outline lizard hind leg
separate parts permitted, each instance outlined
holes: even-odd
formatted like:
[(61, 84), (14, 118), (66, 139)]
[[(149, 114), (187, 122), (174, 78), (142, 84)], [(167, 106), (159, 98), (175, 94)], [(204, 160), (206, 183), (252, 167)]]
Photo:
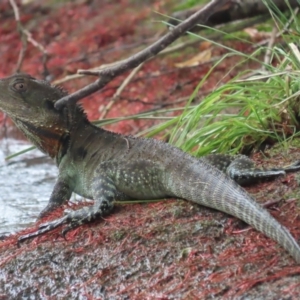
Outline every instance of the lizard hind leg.
[(300, 170), (300, 160), (293, 163), (287, 166), (279, 168), (263, 169), (257, 168), (253, 160), (248, 157), (244, 155), (238, 155), (234, 156), (226, 154), (211, 154), (201, 158), (203, 160), (207, 162), (228, 175), (232, 179), (241, 185), (247, 185), (259, 182), (260, 181), (273, 179), (284, 175), (289, 172), (295, 172)]
[(299, 171), (300, 169), (300, 160), (299, 160), (297, 161), (296, 161), (293, 163), (283, 168), (283, 169), (286, 173)]
[(279, 177), (285, 175), (287, 170), (288, 171), (292, 172), (299, 169), (299, 165), (294, 165), (290, 166), (290, 169), (279, 168), (267, 169), (261, 169), (257, 168), (252, 160), (244, 155), (240, 155), (234, 160), (231, 163), (227, 168), (226, 173), (236, 182), (241, 185), (247, 185), (251, 184), (256, 183), (262, 180), (267, 180)]

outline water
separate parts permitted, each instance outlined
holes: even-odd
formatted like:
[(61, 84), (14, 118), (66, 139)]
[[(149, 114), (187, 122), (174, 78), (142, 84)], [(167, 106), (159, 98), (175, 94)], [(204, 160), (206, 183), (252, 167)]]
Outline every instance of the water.
[(20, 140), (10, 139), (1, 139), (0, 142), (0, 235), (15, 232), (35, 222), (39, 213), (47, 204), (57, 177), (58, 170), (53, 161), (38, 150), (34, 150), (21, 155), (7, 161), (5, 159), (6, 156), (18, 152), (31, 146), (28, 142)]

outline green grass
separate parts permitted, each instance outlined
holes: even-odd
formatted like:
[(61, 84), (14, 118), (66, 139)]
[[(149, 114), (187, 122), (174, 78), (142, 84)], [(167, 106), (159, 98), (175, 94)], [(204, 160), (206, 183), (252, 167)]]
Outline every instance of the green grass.
[[(154, 128), (147, 135), (152, 136), (164, 131), (169, 137), (169, 142), (187, 151), (199, 156), (214, 152), (225, 152), (229, 153), (246, 152), (258, 147), (264, 143), (285, 142), (295, 137), (299, 129), (299, 94), (300, 83), (297, 63), (293, 63), (292, 56), (286, 53), (279, 67), (272, 67), (270, 76), (262, 75), (246, 80), (234, 80), (218, 88), (204, 99), (197, 105), (191, 106), (188, 102), (182, 114)], [(293, 68), (287, 71), (286, 67)], [(202, 83), (198, 85), (199, 90)], [(232, 111), (231, 114), (225, 111)]]
[(203, 5), (208, 3), (210, 1), (206, 0), (184, 0), (186, 1), (181, 1), (181, 3), (177, 5), (176, 4), (175, 11), (178, 11), (188, 9), (194, 7), (194, 6), (203, 4)]
[[(292, 34), (286, 34), (281, 37), (287, 46), (282, 48), (274, 46), (270, 53), (277, 65), (268, 65), (263, 63), (263, 55), (267, 51), (266, 47), (261, 47), (249, 55), (234, 50), (212, 41), (215, 45), (227, 49), (230, 55), (234, 55), (240, 58), (239, 62), (234, 68), (251, 60), (260, 61), (266, 72), (246, 80), (240, 79), (245, 73), (239, 75), (231, 81), (215, 90), (198, 104), (191, 106), (191, 102), (194, 97), (193, 94), (181, 115), (154, 127), (146, 135), (151, 136), (164, 133), (171, 143), (194, 155), (199, 156), (214, 152), (227, 153), (248, 152), (255, 148), (259, 148), (264, 143), (270, 144), (278, 142), (285, 146), (293, 139), (298, 136), (300, 118), (299, 114), (300, 74), (300, 58), (292, 47), (298, 45), (298, 38), (300, 34), (298, 21), (296, 17), (292, 25)], [(277, 26), (284, 27), (287, 22), (287, 16), (276, 9), (276, 16), (273, 12), (273, 18)], [(196, 95), (200, 91), (204, 81), (209, 77), (212, 71), (221, 61), (219, 61), (199, 84), (194, 93)]]

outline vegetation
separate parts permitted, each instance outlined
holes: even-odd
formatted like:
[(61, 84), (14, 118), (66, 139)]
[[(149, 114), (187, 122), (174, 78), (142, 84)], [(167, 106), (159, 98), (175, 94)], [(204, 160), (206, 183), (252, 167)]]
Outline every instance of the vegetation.
[[(219, 60), (206, 76), (200, 82), (181, 115), (156, 126), (147, 135), (152, 136), (164, 132), (170, 142), (186, 151), (192, 152), (198, 156), (214, 152), (228, 152), (233, 153), (246, 152), (264, 145), (279, 142), (285, 145), (298, 135), (299, 127), (299, 89), (300, 85), (299, 76), (300, 57), (296, 45), (300, 33), (298, 21), (296, 17), (289, 34), (282, 33), (279, 37), (281, 45), (275, 46), (271, 49), (265, 46), (256, 49), (250, 54), (246, 55), (233, 49), (228, 55), (232, 55), (243, 58), (237, 63), (240, 65), (252, 60), (258, 61), (262, 59), (262, 54), (270, 51), (270, 63), (261, 62), (262, 68), (252, 75), (248, 72), (244, 71), (227, 83), (217, 88), (196, 105), (191, 105), (196, 94), (200, 91), (203, 84), (209, 77), (216, 66), (221, 63), (224, 57)], [(278, 11), (278, 15), (274, 17), (274, 21), (281, 27), (288, 22), (285, 15)], [(219, 42), (218, 47), (224, 47)]]

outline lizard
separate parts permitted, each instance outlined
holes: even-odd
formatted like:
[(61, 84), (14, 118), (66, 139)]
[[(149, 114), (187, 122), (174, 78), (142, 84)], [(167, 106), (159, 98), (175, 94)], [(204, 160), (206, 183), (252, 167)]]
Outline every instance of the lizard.
[(67, 202), (73, 192), (95, 201), (93, 205), (72, 211), (60, 218), (41, 224), (36, 231), (19, 237), (18, 243), (50, 231), (60, 226), (64, 227), (61, 234), (65, 235), (71, 229), (110, 213), (116, 200), (176, 198), (183, 199), (227, 213), (240, 219), (280, 244), (296, 261), (300, 264), (300, 247), (288, 230), (283, 226), (264, 208), (238, 184), (262, 178), (271, 178), (299, 169), (299, 161), (286, 168), (268, 170), (256, 169), (252, 161), (245, 156), (231, 157), (227, 155), (210, 155), (203, 158), (197, 158), (167, 143), (154, 139), (121, 135), (93, 125), (88, 119), (82, 107), (77, 104), (69, 104), (60, 110), (55, 110), (54, 103), (68, 93), (61, 88), (54, 86), (45, 81), (36, 79), (26, 74), (16, 74), (0, 80), (0, 109), (8, 115), (16, 125), (35, 146), (54, 160), (60, 171), (48, 203), (41, 213), (40, 218)]

